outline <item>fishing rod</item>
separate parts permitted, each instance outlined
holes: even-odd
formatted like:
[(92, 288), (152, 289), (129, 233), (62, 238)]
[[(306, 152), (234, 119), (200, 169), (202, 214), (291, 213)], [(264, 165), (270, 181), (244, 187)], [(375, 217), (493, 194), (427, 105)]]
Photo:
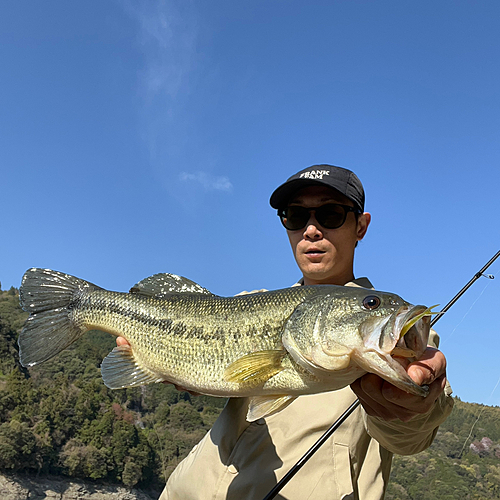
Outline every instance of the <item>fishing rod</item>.
[[(295, 475), (302, 467), (314, 454), (355, 410), (360, 404), (359, 399), (356, 399), (342, 415), (337, 420), (297, 462), (270, 491), (262, 500), (273, 500), (281, 490)], [(500, 249), (471, 279), (446, 305), (433, 319), (430, 324), (431, 327), (442, 317), (472, 285), (476, 281), (481, 277), (485, 277), (489, 279), (494, 279), (493, 275), (484, 274), (486, 271), (500, 255)]]

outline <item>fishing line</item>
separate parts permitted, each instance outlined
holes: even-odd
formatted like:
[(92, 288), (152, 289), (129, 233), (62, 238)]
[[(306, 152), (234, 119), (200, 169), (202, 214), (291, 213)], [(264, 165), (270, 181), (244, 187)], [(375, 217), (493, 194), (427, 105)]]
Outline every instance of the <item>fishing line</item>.
[[(466, 445), (472, 435), (474, 427), (475, 427), (482, 415), (487, 405), (483, 405), (480, 410), (478, 415), (471, 427), (469, 434), (464, 442), (464, 443), (458, 457), (460, 459), (464, 451)], [(474, 302), (470, 308), (459, 323), (453, 330), (448, 338), (451, 338), (454, 332), (463, 321), (472, 308), (476, 303), (489, 285), (491, 281), (489, 281), (485, 286), (482, 291), (478, 297)], [(488, 399), (491, 400), (494, 393), (500, 383), (500, 375)], [(486, 275), (483, 273), (480, 275), (487, 278), (490, 280), (494, 279), (495, 275), (491, 274)]]
[(475, 421), (472, 426), (468, 436), (467, 437), (465, 441), (459, 454), (458, 458), (461, 459), (462, 455), (468, 440), (469, 440), (472, 434), (473, 430), (475, 426), (479, 420), (486, 406), (482, 406), (482, 407)]
[(492, 396), (500, 382), (500, 376), (495, 386), (490, 395), (489, 399), (491, 400)]
[[(487, 405), (483, 405), (474, 423), (473, 423), (468, 436), (465, 441), (463, 445), (460, 453), (458, 458), (461, 458), (463, 452), (467, 443), (471, 436), (474, 428), (477, 423), (479, 420)], [(496, 384), (491, 393), (489, 399), (491, 399), (493, 395), (500, 382), (500, 376)]]
[[(469, 434), (464, 442), (458, 458), (460, 459), (461, 458), (466, 445), (472, 434), (473, 430), (480, 418), (482, 414), (487, 406), (483, 405), (479, 413), (470, 430)], [(491, 393), (489, 399), (491, 399), (493, 395), (493, 394), (500, 383), (500, 376), (496, 384)]]
[[(483, 289), (479, 295), (470, 307), (463, 317), (459, 322), (454, 328), (446, 340), (450, 340), (453, 335), (455, 331), (461, 324), (483, 294), (486, 289), (490, 284), (491, 281), (488, 281)], [(494, 275), (486, 275), (482, 274), (482, 276), (488, 277), (490, 280), (494, 278)]]

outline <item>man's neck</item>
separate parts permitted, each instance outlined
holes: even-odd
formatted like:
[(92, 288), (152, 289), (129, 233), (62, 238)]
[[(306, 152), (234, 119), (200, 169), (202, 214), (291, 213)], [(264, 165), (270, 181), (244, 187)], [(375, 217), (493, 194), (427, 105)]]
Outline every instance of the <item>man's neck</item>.
[(354, 275), (351, 270), (351, 272), (343, 274), (338, 276), (330, 277), (323, 279), (316, 279), (304, 276), (303, 279), (303, 284), (306, 285), (343, 285), (354, 280)]

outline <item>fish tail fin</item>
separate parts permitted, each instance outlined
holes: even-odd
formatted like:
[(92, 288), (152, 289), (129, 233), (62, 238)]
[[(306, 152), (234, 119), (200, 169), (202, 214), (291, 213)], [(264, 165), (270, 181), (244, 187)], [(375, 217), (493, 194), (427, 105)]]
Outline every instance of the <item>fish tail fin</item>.
[(46, 269), (32, 268), (24, 274), (20, 289), (20, 304), (23, 310), (30, 313), (19, 336), (20, 359), (22, 366), (29, 367), (48, 360), (63, 350), (83, 335), (87, 331), (72, 321), (71, 308), (85, 293), (98, 287), (78, 278), (59, 272)]

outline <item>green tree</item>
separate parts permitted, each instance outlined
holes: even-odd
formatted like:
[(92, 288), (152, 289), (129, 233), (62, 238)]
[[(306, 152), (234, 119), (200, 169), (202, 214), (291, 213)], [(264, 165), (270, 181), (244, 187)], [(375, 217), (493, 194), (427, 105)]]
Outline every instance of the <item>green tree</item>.
[(138, 465), (131, 459), (126, 462), (122, 475), (122, 480), (124, 484), (130, 488), (134, 486), (139, 482), (142, 477), (142, 468)]
[(203, 421), (200, 413), (189, 404), (185, 402), (180, 402), (170, 407), (170, 426), (190, 432), (203, 427)]
[(36, 438), (32, 431), (26, 423), (13, 420), (11, 422), (0, 424), (0, 468), (7, 469), (17, 470), (25, 468), (27, 464), (36, 467), (37, 463), (36, 446)]

